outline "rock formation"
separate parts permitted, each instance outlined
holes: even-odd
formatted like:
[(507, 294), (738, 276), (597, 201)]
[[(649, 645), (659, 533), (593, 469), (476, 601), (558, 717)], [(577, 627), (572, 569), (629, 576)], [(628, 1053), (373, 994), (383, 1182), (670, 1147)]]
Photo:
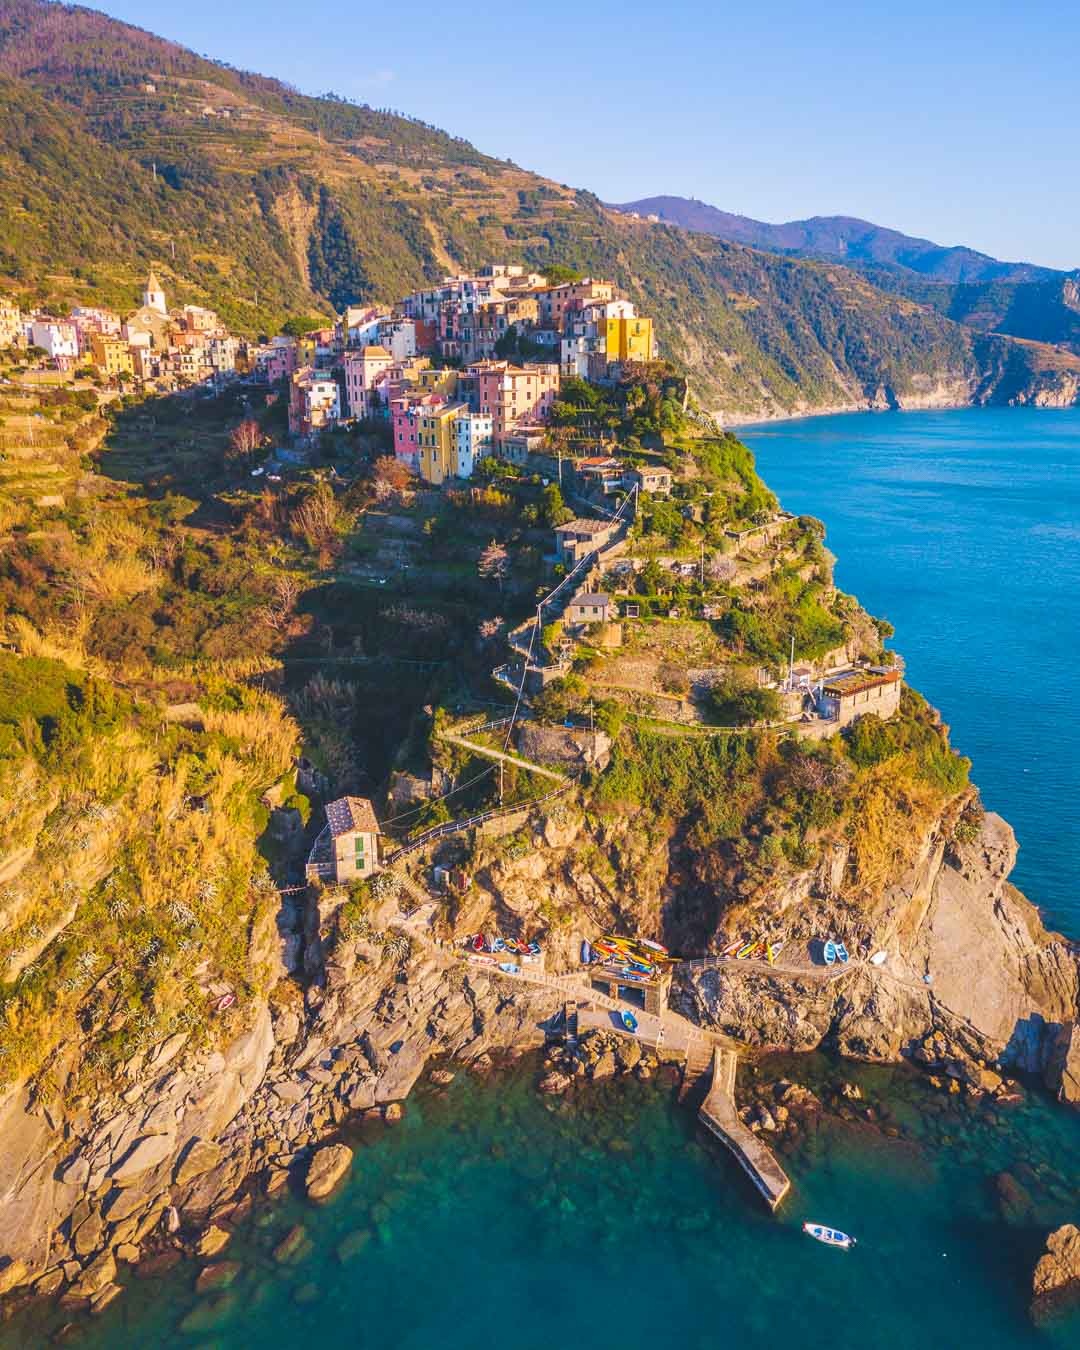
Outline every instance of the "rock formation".
[(1032, 1314), (1036, 1321), (1042, 1321), (1080, 1300), (1080, 1230), (1074, 1224), (1066, 1224), (1049, 1234), (1046, 1244), (1047, 1250), (1039, 1260), (1034, 1271)]

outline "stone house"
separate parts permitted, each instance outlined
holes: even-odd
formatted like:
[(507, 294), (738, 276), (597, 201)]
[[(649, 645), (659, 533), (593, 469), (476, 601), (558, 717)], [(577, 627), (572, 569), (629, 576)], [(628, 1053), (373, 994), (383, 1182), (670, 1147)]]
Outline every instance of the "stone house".
[(647, 465), (627, 470), (624, 481), (627, 486), (636, 485), (640, 491), (656, 495), (671, 495), (673, 476), (671, 471), (665, 467)]
[(613, 611), (611, 598), (607, 594), (584, 592), (574, 597), (566, 608), (564, 622), (569, 626), (594, 623), (606, 623), (610, 621)]
[(371, 801), (365, 798), (347, 796), (328, 803), (326, 807), (327, 823), (316, 839), (306, 866), (306, 880), (342, 883), (358, 878), (364, 878), (379, 870), (378, 841), (381, 832)]
[(602, 548), (609, 542), (617, 527), (607, 521), (579, 518), (556, 528), (556, 551), (559, 561), (570, 568), (591, 552)]
[(834, 722), (840, 727), (849, 725), (860, 717), (872, 712), (883, 719), (891, 717), (899, 708), (903, 677), (898, 670), (875, 667), (866, 669), (855, 669), (828, 678), (823, 684), (817, 699), (818, 713), (823, 719)]

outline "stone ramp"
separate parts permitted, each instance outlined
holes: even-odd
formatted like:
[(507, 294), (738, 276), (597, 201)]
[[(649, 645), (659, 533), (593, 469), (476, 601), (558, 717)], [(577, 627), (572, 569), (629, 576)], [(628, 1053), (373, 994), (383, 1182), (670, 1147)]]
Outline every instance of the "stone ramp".
[(735, 1157), (772, 1210), (777, 1208), (790, 1189), (790, 1180), (766, 1145), (739, 1119), (734, 1096), (737, 1056), (733, 1049), (717, 1046), (713, 1049), (712, 1080), (709, 1092), (699, 1112), (699, 1120)]

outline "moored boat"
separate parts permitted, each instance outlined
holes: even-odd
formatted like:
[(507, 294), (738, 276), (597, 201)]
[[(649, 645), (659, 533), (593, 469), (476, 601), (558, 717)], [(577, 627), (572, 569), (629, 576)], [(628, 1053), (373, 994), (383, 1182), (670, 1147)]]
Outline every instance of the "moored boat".
[(849, 960), (849, 954), (843, 942), (836, 942), (835, 947), (836, 957), (841, 964), (846, 964)]
[(632, 1013), (624, 1009), (621, 1013), (621, 1020), (626, 1030), (632, 1033), (636, 1033), (638, 1026), (637, 1020)]
[(823, 951), (823, 957), (826, 965), (830, 966), (835, 963), (837, 956), (835, 943), (831, 940), (827, 940), (824, 944)]
[(849, 1250), (856, 1245), (856, 1239), (849, 1235), (824, 1225), (808, 1222), (803, 1223), (802, 1228), (805, 1233), (826, 1245), (834, 1246), (842, 1249)]

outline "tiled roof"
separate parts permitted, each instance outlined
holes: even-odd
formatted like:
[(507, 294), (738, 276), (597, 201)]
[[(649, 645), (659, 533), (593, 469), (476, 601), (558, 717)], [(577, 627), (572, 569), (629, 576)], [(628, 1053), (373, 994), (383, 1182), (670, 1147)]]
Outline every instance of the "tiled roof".
[(583, 518), (578, 518), (558, 527), (554, 530), (557, 534), (566, 533), (572, 533), (595, 534), (600, 533), (610, 528), (610, 522)]
[(381, 833), (371, 801), (365, 798), (347, 796), (328, 803), (326, 807), (326, 815), (331, 834), (335, 837), (355, 831), (374, 833)]
[(894, 670), (880, 673), (853, 671), (827, 680), (824, 685), (825, 691), (839, 697), (850, 696), (883, 685), (899, 681), (901, 677), (899, 671)]
[(604, 593), (582, 593), (575, 597), (571, 602), (571, 606), (605, 606), (610, 605), (610, 596)]

